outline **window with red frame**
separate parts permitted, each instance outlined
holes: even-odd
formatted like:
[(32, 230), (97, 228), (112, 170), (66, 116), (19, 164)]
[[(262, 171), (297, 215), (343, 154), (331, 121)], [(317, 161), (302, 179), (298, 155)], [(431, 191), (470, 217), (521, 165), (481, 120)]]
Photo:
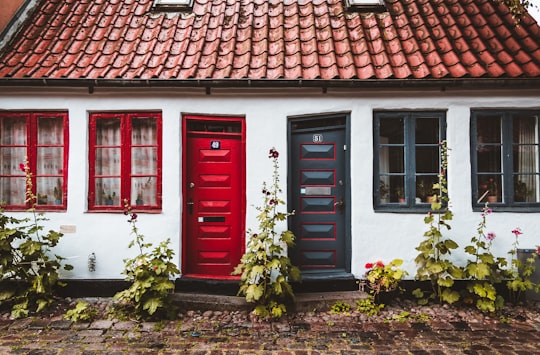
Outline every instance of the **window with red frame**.
[(156, 112), (146, 113), (94, 113), (90, 114), (89, 189), (89, 210), (123, 210), (124, 199), (128, 199), (131, 205), (140, 210), (161, 209), (161, 141), (162, 121), (161, 114)]
[(0, 202), (7, 210), (23, 210), (31, 207), (31, 203), (26, 201), (26, 176), (20, 165), (27, 159), (32, 178), (32, 192), (37, 198), (36, 209), (53, 210), (65, 210), (67, 201), (66, 195), (67, 187), (68, 112), (20, 112), (6, 111), (0, 113)]

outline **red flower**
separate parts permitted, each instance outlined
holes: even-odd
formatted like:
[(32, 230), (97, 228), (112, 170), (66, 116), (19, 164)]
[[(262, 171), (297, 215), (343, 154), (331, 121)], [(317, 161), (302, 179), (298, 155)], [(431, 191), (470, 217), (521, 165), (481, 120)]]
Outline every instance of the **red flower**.
[(523, 234), (520, 229), (521, 228), (515, 228), (517, 229), (512, 230), (513, 235), (514, 234), (516, 238), (520, 235)]
[(269, 158), (278, 158), (279, 156), (279, 152), (274, 149), (270, 149), (269, 154)]
[(25, 172), (25, 164), (21, 163), (19, 165), (20, 170), (23, 172)]
[(377, 261), (376, 264), (377, 267), (379, 267), (383, 268), (385, 266), (383, 262), (381, 261)]
[(132, 213), (131, 216), (131, 221), (135, 221), (137, 218), (137, 214), (136, 213)]
[(366, 263), (365, 266), (366, 269), (370, 269), (373, 268), (373, 263)]

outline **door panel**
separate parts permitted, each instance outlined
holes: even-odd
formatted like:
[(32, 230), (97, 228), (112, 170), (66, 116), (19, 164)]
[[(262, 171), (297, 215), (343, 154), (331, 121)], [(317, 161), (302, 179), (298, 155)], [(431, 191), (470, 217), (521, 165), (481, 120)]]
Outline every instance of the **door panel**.
[(244, 250), (244, 232), (243, 228), (244, 210), (243, 174), (244, 170), (242, 139), (240, 135), (231, 134), (187, 132), (185, 161), (184, 214), (184, 270), (184, 274), (203, 277), (228, 278), (235, 267), (239, 262)]
[(295, 211), (295, 215), (291, 219), (291, 229), (297, 237), (296, 247), (289, 251), (293, 263), (301, 268), (302, 272), (334, 272), (339, 273), (350, 270), (347, 243), (348, 234), (346, 223), (347, 210), (346, 202), (348, 194), (347, 190), (345, 145), (346, 141), (346, 131), (345, 124), (329, 125), (327, 120), (322, 120), (320, 126), (311, 122), (305, 125), (300, 125), (291, 124), (290, 136), (290, 182), (289, 203)]

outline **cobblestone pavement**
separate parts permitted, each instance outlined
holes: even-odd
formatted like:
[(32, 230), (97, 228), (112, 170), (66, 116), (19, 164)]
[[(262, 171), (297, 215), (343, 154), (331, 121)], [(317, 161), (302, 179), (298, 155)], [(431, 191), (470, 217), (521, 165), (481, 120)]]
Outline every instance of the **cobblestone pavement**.
[(98, 320), (88, 323), (74, 323), (63, 319), (59, 315), (48, 319), (31, 317), (19, 320), (0, 319), (0, 354), (200, 354), (359, 354), (540, 354), (540, 322), (515, 319), (505, 320), (485, 318), (466, 321), (457, 321), (451, 317), (444, 321), (439, 318), (395, 316), (384, 320), (367, 318), (354, 312), (347, 314), (333, 314), (329, 312), (313, 312), (297, 313), (288, 316), (278, 322), (256, 322), (246, 311), (187, 311), (173, 321), (149, 322)]

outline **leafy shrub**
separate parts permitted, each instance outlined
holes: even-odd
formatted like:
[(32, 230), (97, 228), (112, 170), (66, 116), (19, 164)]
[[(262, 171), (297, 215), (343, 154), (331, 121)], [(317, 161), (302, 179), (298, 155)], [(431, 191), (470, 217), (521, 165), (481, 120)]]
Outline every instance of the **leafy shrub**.
[[(54, 290), (56, 286), (64, 286), (65, 284), (59, 281), (59, 270), (62, 266), (63, 257), (52, 253), (52, 249), (57, 245), (63, 234), (52, 230), (44, 234), (42, 223), (47, 220), (42, 213), (38, 213), (35, 208), (37, 199), (32, 190), (32, 174), (29, 169), (28, 162), (21, 164), (21, 170), (25, 172), (26, 178), (26, 201), (32, 206), (28, 210), (32, 217), (20, 219), (8, 216), (0, 210), (0, 305), (6, 305), (11, 306), (11, 317), (16, 318), (26, 317), (32, 312), (39, 312), (51, 305), (54, 299)], [(62, 267), (66, 270), (71, 270), (72, 266), (67, 264)]]
[(94, 320), (98, 314), (98, 310), (87, 302), (83, 301), (79, 301), (73, 309), (68, 310), (64, 316), (64, 319), (70, 320), (76, 322), (88, 322)]
[(376, 303), (373, 295), (368, 295), (368, 297), (364, 299), (360, 299), (356, 301), (357, 305), (357, 306), (356, 310), (360, 312), (365, 314), (370, 317), (375, 316), (383, 309), (385, 305)]
[(169, 296), (174, 290), (174, 282), (170, 279), (181, 272), (172, 261), (175, 252), (168, 247), (170, 239), (163, 241), (156, 247), (152, 249), (152, 243), (144, 243), (144, 236), (140, 233), (136, 224), (138, 215), (132, 211), (128, 201), (124, 199), (125, 215), (130, 216), (128, 220), (132, 228), (131, 234), (136, 237), (129, 243), (129, 248), (136, 246), (140, 253), (133, 258), (124, 260), (125, 267), (123, 272), (126, 276), (126, 280), (132, 282), (130, 287), (115, 294), (113, 298), (121, 303), (116, 307), (128, 314), (134, 314), (137, 319), (142, 319), (151, 317), (159, 310), (167, 316), (172, 317), (175, 311)]
[(244, 295), (247, 302), (257, 304), (253, 312), (263, 318), (280, 318), (286, 311), (285, 300), (296, 300), (289, 280), (297, 282), (300, 278), (300, 272), (298, 268), (293, 266), (285, 251), (284, 246), (293, 247), (295, 236), (291, 231), (286, 230), (278, 234), (276, 230), (276, 223), (286, 220), (292, 213), (278, 211), (278, 206), (286, 204), (278, 196), (282, 191), (279, 186), (278, 163), (279, 152), (272, 148), (269, 157), (273, 162), (274, 168), (272, 185), (268, 186), (264, 182), (262, 191), (263, 199), (263, 206), (255, 208), (261, 213), (257, 217), (259, 221), (259, 232), (248, 231), (249, 237), (246, 253), (242, 256), (240, 264), (235, 268), (232, 275), (241, 275), (239, 295)]
[(337, 301), (332, 305), (330, 309), (330, 313), (335, 314), (349, 313), (351, 309), (351, 305), (342, 301)]

